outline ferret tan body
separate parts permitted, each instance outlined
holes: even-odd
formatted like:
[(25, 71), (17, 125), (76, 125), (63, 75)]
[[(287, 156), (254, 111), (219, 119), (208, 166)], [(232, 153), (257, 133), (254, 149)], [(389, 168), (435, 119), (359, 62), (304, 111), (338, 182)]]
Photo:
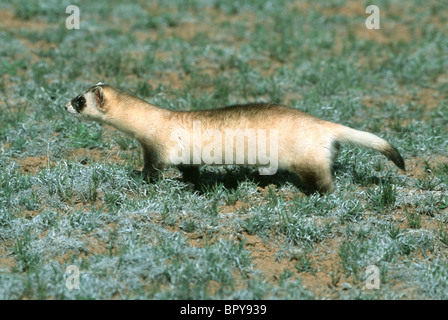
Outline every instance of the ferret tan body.
[[(339, 143), (346, 143), (367, 148), (381, 152), (391, 160), (400, 168), (405, 170), (404, 161), (396, 149), (389, 143), (376, 135), (319, 119), (298, 110), (278, 105), (260, 104), (238, 105), (215, 110), (193, 111), (172, 111), (160, 108), (109, 85), (99, 84), (90, 88), (66, 104), (66, 110), (83, 118), (107, 124), (132, 136), (140, 142), (143, 149), (144, 162), (143, 175), (150, 176), (156, 171), (170, 165), (177, 165), (183, 173), (185, 179), (196, 182), (199, 177), (198, 165), (207, 164), (223, 165), (227, 164), (225, 156), (234, 161), (239, 156), (245, 160), (233, 164), (252, 164), (260, 166), (266, 163), (249, 156), (251, 146), (249, 140), (256, 143), (252, 155), (259, 155), (254, 150), (266, 149), (266, 154), (272, 157), (275, 153), (277, 160), (275, 169), (285, 169), (295, 173), (312, 188), (321, 192), (327, 192), (334, 189), (332, 167), (339, 150)], [(244, 151), (237, 148), (236, 137), (229, 137), (233, 140), (232, 150), (225, 150), (226, 144), (225, 137), (229, 129), (237, 133), (250, 132), (256, 136), (244, 137)], [(172, 155), (179, 155), (184, 152), (181, 163)], [(205, 154), (214, 156), (215, 162), (205, 159)], [(184, 142), (178, 132), (189, 135)], [(222, 143), (215, 140), (222, 136)], [(217, 153), (221, 148), (222, 158)], [(186, 140), (190, 142), (190, 146), (184, 144)], [(212, 137), (214, 142), (211, 148)]]

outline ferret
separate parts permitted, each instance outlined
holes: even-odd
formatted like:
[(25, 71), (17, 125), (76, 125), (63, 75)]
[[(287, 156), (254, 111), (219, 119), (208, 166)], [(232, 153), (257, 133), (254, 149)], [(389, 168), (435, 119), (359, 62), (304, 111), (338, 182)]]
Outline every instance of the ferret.
[(168, 166), (177, 166), (183, 174), (184, 180), (196, 183), (199, 178), (199, 166), (204, 164), (215, 165), (233, 164), (259, 166), (261, 174), (273, 174), (278, 169), (285, 169), (296, 174), (313, 190), (323, 193), (330, 192), (334, 189), (333, 174), (333, 164), (339, 152), (341, 142), (378, 151), (387, 157), (400, 169), (405, 170), (404, 160), (395, 147), (385, 140), (373, 134), (317, 118), (299, 110), (276, 104), (258, 103), (232, 106), (211, 110), (185, 111), (172, 111), (158, 107), (110, 85), (98, 83), (68, 102), (64, 107), (68, 112), (85, 119), (107, 124), (132, 136), (140, 142), (143, 152), (144, 167), (141, 173), (146, 177), (152, 177), (158, 171)]

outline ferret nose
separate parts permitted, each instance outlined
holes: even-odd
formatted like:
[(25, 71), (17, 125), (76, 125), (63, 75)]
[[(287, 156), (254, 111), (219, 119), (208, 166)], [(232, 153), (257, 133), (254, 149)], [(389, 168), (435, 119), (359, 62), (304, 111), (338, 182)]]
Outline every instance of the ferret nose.
[(65, 110), (68, 110), (68, 105), (69, 107), (70, 102), (67, 102), (65, 106), (64, 105)]

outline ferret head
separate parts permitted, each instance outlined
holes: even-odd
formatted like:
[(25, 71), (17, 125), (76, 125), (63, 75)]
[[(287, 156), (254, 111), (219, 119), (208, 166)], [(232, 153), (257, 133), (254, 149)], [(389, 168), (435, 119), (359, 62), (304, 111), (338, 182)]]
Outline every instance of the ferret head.
[(105, 99), (105, 91), (107, 86), (99, 82), (98, 84), (90, 88), (84, 92), (80, 94), (70, 101), (66, 103), (65, 108), (68, 112), (77, 116), (90, 120), (98, 121), (102, 122), (103, 121), (108, 108)]

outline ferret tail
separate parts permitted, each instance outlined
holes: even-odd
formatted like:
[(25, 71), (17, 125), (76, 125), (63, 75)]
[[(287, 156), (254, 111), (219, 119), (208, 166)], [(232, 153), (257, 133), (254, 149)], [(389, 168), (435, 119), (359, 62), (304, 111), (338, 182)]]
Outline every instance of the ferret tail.
[(380, 152), (393, 162), (396, 166), (405, 171), (405, 165), (404, 161), (402, 157), (395, 147), (393, 146), (387, 141), (371, 133), (354, 129), (341, 125), (336, 125), (336, 134), (335, 138), (338, 142), (347, 144), (366, 148)]

